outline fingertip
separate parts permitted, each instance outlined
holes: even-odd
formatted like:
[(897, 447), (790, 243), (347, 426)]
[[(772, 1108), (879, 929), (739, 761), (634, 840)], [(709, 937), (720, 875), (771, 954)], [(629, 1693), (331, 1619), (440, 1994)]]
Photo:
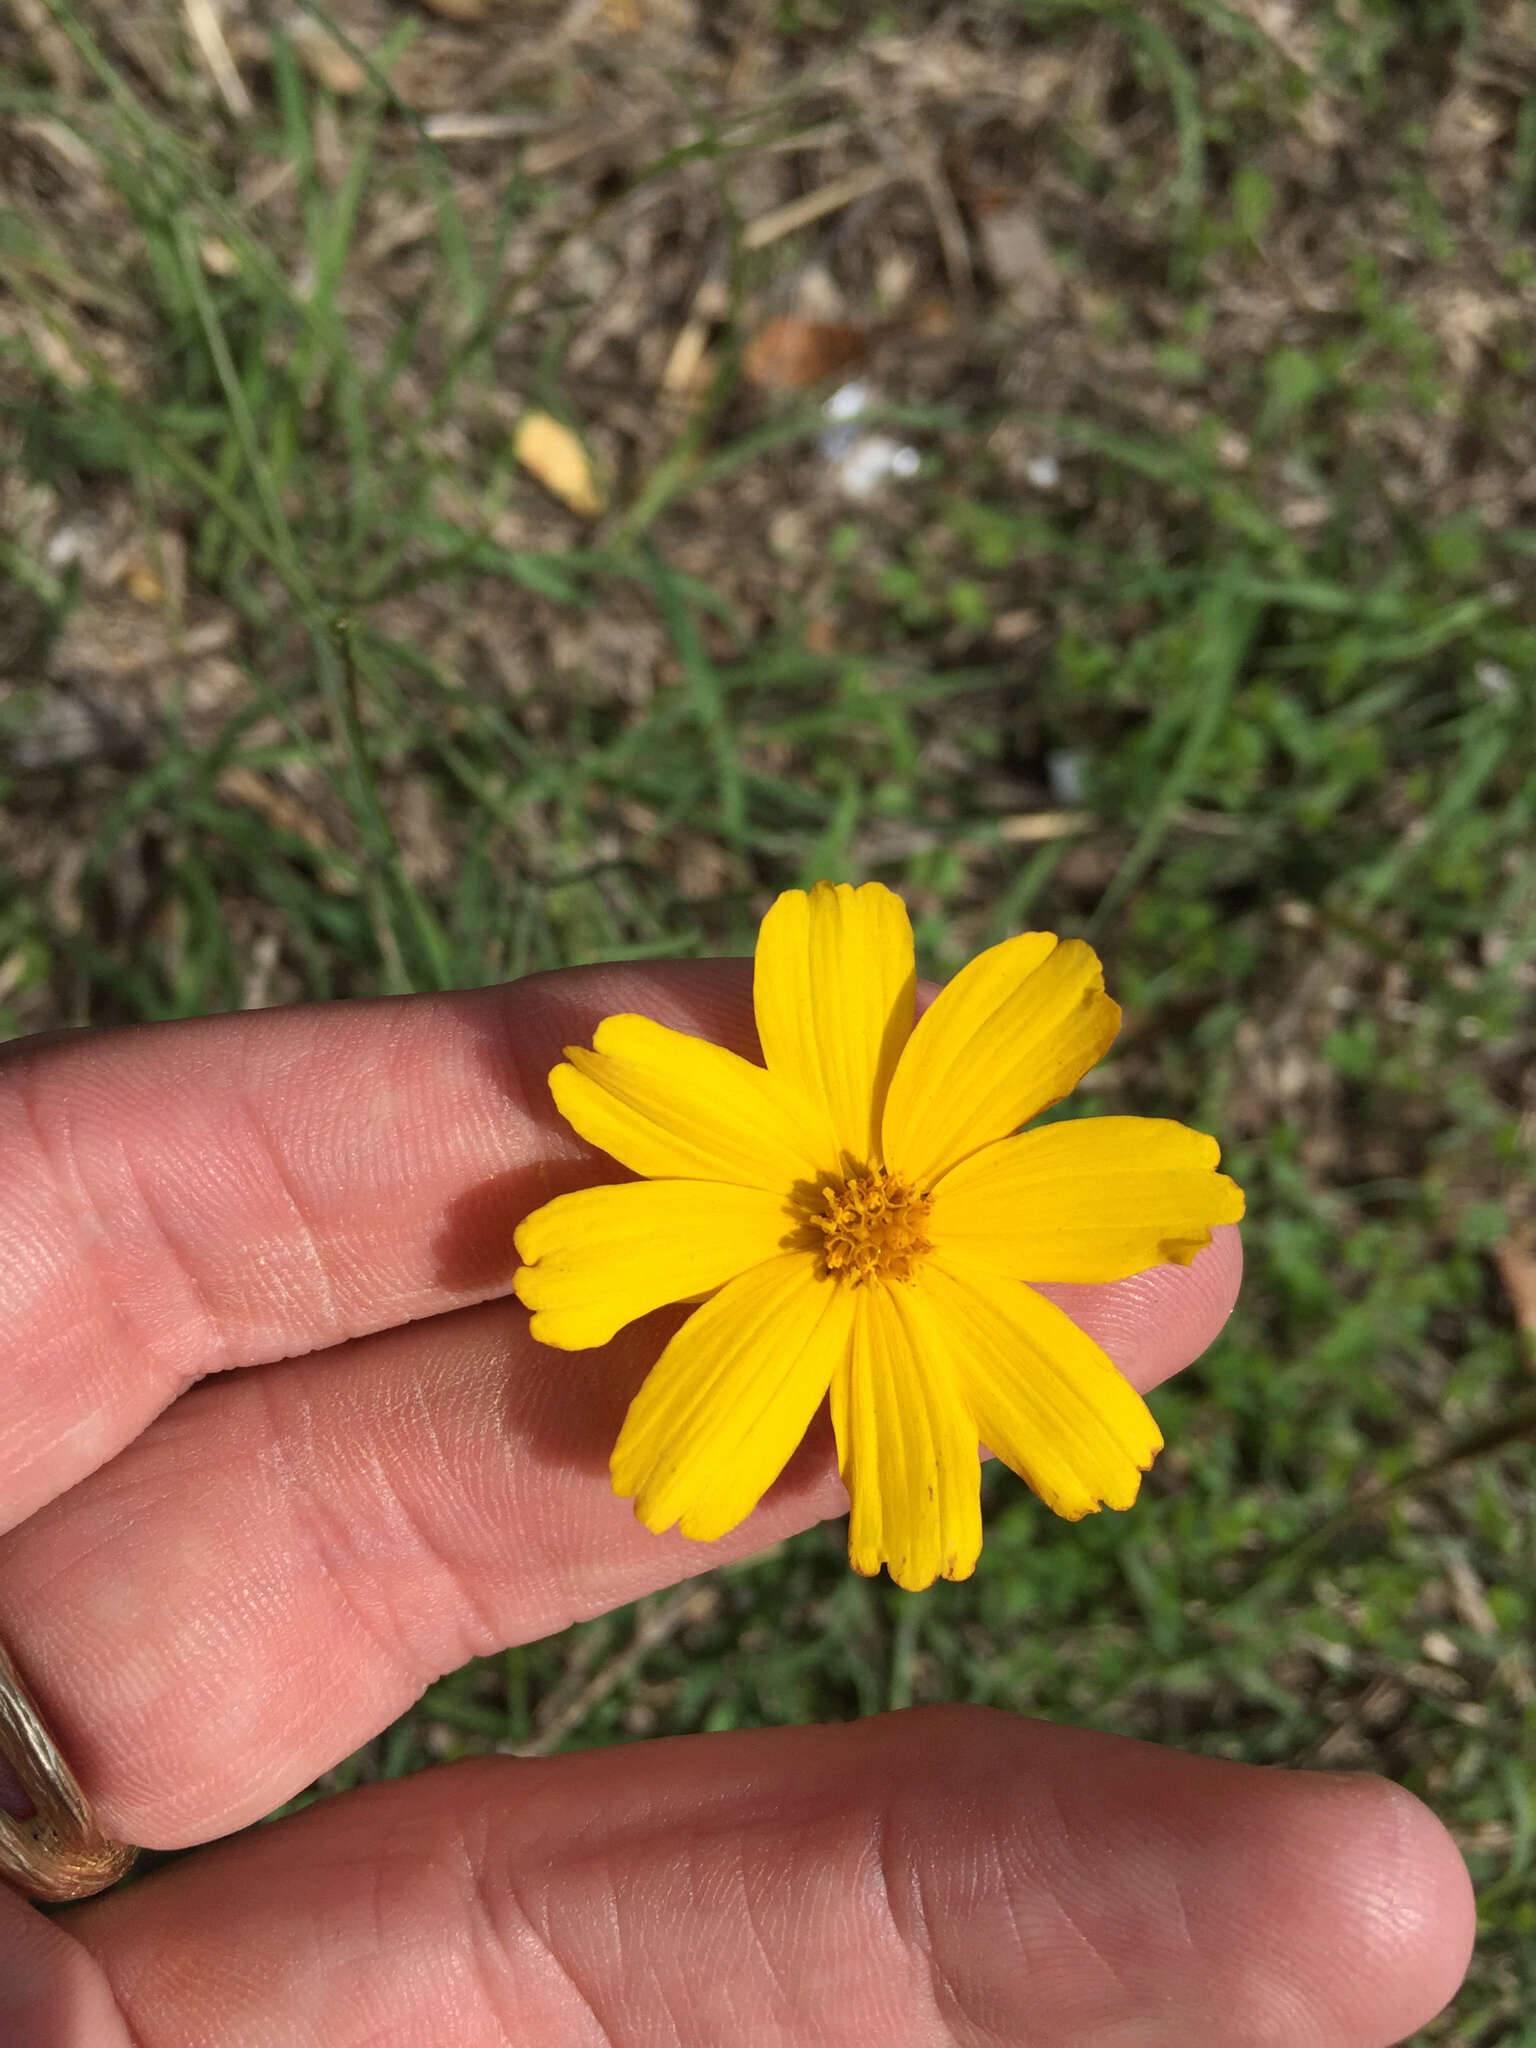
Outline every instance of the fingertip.
[[(1305, 2042), (1316, 2048), (1388, 2048), (1412, 2038), (1454, 1999), (1466, 1973), (1475, 1934), (1475, 1904), (1465, 1863), (1442, 1822), (1404, 1787), (1374, 1776), (1263, 1768), (1191, 1756), (1117, 1738), (948, 1707), (926, 1712), (951, 1717), (941, 1740), (936, 1722), (924, 1754), (967, 1759), (914, 1788), (915, 1836), (961, 1844), (963, 1828), (935, 1824), (932, 1803), (968, 1800), (966, 1771), (992, 1786), (993, 1854), (979, 1858), (973, 1839), (954, 1878), (971, 1887), (976, 1867), (1011, 1871), (1011, 1906), (986, 1935), (987, 1900), (968, 1896), (953, 1921), (950, 1979), (995, 1988), (1002, 1929), (1020, 1925), (1032, 1886), (1060, 1915), (1034, 1956), (1036, 1990), (1061, 1966), (1074, 2024), (1058, 2023), (1064, 2041)], [(1125, 2035), (1123, 2001), (1164, 2021)]]
[(1188, 1266), (1162, 1265), (1109, 1284), (1059, 1283), (1040, 1285), (1037, 1291), (1060, 1306), (1102, 1347), (1140, 1391), (1147, 1392), (1197, 1360), (1221, 1332), (1235, 1305), (1243, 1273), (1242, 1239), (1236, 1224), (1217, 1226), (1210, 1242)]
[(1293, 1789), (1305, 1787), (1312, 1806), (1311, 1831), (1299, 1830), (1298, 1850), (1305, 1867), (1320, 1957), (1333, 1959), (1321, 1969), (1314, 1994), (1331, 2012), (1342, 2037), (1377, 2042), (1383, 2048), (1414, 2035), (1449, 2004), (1465, 1977), (1476, 1937), (1476, 1904), (1468, 1868), (1450, 1833), (1434, 1813), (1405, 1787), (1381, 1777), (1286, 1772)]

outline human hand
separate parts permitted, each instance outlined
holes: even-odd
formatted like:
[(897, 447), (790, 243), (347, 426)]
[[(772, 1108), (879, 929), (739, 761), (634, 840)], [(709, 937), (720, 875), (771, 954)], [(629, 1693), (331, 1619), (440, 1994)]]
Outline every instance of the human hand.
[[(756, 1515), (717, 1545), (646, 1533), (607, 1485), (607, 1453), (671, 1312), (577, 1358), (534, 1345), (508, 1289), (517, 1219), (553, 1194), (612, 1174), (555, 1116), (543, 1075), (607, 1013), (635, 1009), (750, 1052), (748, 975), (738, 964), (579, 970), (474, 994), (268, 1013), (22, 1043), (0, 1060), (0, 1527), (0, 1629), (110, 1831), (153, 1848), (200, 1843), (254, 1821), (387, 1724), (440, 1672), (746, 1553), (843, 1507), (827, 1435), (815, 1432)], [(868, 2048), (877, 2043), (1386, 2048), (1427, 2020), (1460, 1981), (1472, 1929), (1466, 1871), (1441, 1826), (1403, 1790), (1375, 1780), (1255, 1769), (958, 1707), (533, 1760), (486, 1758), (349, 1793), (46, 1920), (0, 1887), (0, 2040), (17, 2048), (480, 2048), (480, 2044)], [(1159, 1268), (1111, 1287), (1052, 1289), (1145, 1390), (1194, 1358), (1219, 1330), (1235, 1294), (1241, 1254), (1229, 1229), (1188, 1268)]]

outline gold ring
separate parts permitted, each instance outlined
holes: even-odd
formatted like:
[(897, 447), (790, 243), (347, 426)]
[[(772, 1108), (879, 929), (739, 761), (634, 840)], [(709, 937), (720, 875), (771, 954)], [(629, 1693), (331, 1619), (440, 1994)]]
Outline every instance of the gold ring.
[(0, 1878), (36, 1901), (59, 1902), (87, 1897), (108, 1887), (126, 1873), (138, 1851), (106, 1835), (5, 1648), (0, 1643), (0, 1749), (32, 1811), (22, 1818), (0, 1806)]

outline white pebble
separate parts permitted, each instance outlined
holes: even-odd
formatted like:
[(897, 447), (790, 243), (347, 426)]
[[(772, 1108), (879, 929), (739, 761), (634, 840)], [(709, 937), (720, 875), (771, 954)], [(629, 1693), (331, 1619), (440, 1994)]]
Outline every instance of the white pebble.
[(836, 421), (852, 420), (860, 416), (868, 409), (871, 393), (867, 383), (855, 380), (841, 386), (825, 401), (824, 410), (827, 417)]

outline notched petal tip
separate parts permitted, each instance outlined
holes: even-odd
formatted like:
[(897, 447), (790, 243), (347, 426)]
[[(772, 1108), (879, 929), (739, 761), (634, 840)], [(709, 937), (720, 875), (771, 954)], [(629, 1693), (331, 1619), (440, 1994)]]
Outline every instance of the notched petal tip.
[(718, 1541), (737, 1527), (759, 1504), (755, 1502), (743, 1510), (739, 1504), (710, 1508), (692, 1508), (681, 1514), (676, 1521), (678, 1532), (690, 1541), (709, 1543)]
[(1212, 1241), (1212, 1231), (1206, 1230), (1197, 1236), (1165, 1239), (1159, 1242), (1156, 1264), (1190, 1267), (1203, 1250), (1207, 1249)]
[[(1187, 1267), (1192, 1265), (1198, 1256), (1213, 1243), (1215, 1228), (1239, 1223), (1246, 1214), (1246, 1197), (1241, 1187), (1228, 1175), (1212, 1172), (1204, 1204), (1208, 1226), (1197, 1234), (1187, 1233), (1168, 1237), (1159, 1246), (1162, 1263)], [(1209, 1142), (1213, 1156), (1212, 1165), (1220, 1150), (1213, 1137)]]
[(917, 1593), (928, 1590), (939, 1581), (960, 1582), (973, 1577), (977, 1560), (975, 1554), (967, 1558), (951, 1552), (936, 1565), (925, 1570), (910, 1567), (905, 1559), (885, 1560), (891, 1581), (906, 1593)]
[(513, 1230), (513, 1247), (522, 1263), (518, 1270), (522, 1271), (535, 1266), (550, 1248), (553, 1202), (546, 1202), (528, 1211), (519, 1221)]
[(677, 1515), (668, 1517), (646, 1507), (636, 1493), (635, 1487), (628, 1483), (621, 1483), (617, 1477), (612, 1477), (612, 1490), (618, 1498), (631, 1500), (636, 1521), (651, 1533), (657, 1535), (664, 1535), (677, 1524)]
[(731, 1532), (756, 1509), (757, 1500), (745, 1503), (738, 1497), (726, 1498), (718, 1495), (711, 1500), (679, 1505), (672, 1483), (655, 1476), (617, 1469), (615, 1460), (610, 1465), (610, 1477), (613, 1493), (619, 1498), (632, 1500), (635, 1520), (651, 1534), (664, 1535), (673, 1531), (693, 1542), (713, 1543)]
[(1044, 1125), (984, 1148), (946, 1174), (934, 1191), (932, 1239), (944, 1256), (1023, 1282), (1111, 1283), (1162, 1265), (1188, 1266), (1210, 1242), (1214, 1228), (1240, 1218), (1245, 1204), (1237, 1184), (1212, 1169), (1220, 1151), (1214, 1139), (1168, 1119), (1112, 1116), (1068, 1119)]
[(908, 1593), (918, 1593), (928, 1590), (940, 1574), (936, 1572), (918, 1573), (909, 1571), (902, 1562), (887, 1560), (887, 1569), (892, 1582), (901, 1590)]
[(1153, 1438), (1144, 1448), (1131, 1453), (1133, 1468), (1124, 1471), (1094, 1489), (1098, 1497), (1090, 1497), (1085, 1505), (1076, 1505), (1069, 1509), (1052, 1500), (1046, 1503), (1059, 1518), (1075, 1522), (1107, 1509), (1117, 1512), (1129, 1511), (1139, 1499), (1143, 1478), (1151, 1469), (1164, 1445), (1162, 1434), (1154, 1425)]
[(552, 1100), (561, 1115), (571, 1122), (567, 1105), (569, 1088), (581, 1079), (581, 1068), (577, 1063), (583, 1058), (583, 1049), (575, 1046), (564, 1048), (566, 1057), (547, 1072), (546, 1080)]
[(676, 1507), (669, 1513), (658, 1512), (657, 1503), (658, 1484), (655, 1468), (633, 1450), (621, 1433), (609, 1460), (610, 1485), (615, 1497), (631, 1501), (635, 1519), (654, 1534), (663, 1534), (677, 1524), (678, 1514)]
[(1164, 1437), (1151, 1412), (1142, 1402), (1143, 1408), (1148, 1424), (1143, 1443), (1140, 1447), (1132, 1450), (1131, 1457), (1138, 1471), (1143, 1474), (1150, 1470), (1157, 1457), (1165, 1447)]
[[(593, 1032), (592, 1051), (609, 1054), (615, 1037), (628, 1037), (636, 1025), (646, 1028), (654, 1028), (656, 1021), (636, 1012), (612, 1012), (600, 1020)], [(579, 1047), (567, 1047), (565, 1051), (568, 1059), (576, 1058), (584, 1050)]]
[(1126, 1512), (1135, 1505), (1139, 1497), (1143, 1477), (1151, 1468), (1156, 1456), (1154, 1452), (1148, 1455), (1145, 1463), (1137, 1461), (1134, 1466), (1106, 1482), (1102, 1481), (1084, 1497), (1060, 1500), (1041, 1495), (1046, 1504), (1058, 1518), (1075, 1523), (1103, 1511)]
[(511, 1285), (514, 1296), (529, 1313), (528, 1334), (541, 1345), (565, 1351), (594, 1349), (611, 1340), (619, 1324), (587, 1304), (572, 1305), (559, 1299), (562, 1291), (559, 1274), (534, 1262), (519, 1266), (512, 1275)]
[(570, 1352), (598, 1349), (610, 1340), (612, 1333), (598, 1334), (575, 1325), (567, 1318), (554, 1311), (534, 1312), (530, 1317), (529, 1330), (535, 1340), (549, 1348)]

